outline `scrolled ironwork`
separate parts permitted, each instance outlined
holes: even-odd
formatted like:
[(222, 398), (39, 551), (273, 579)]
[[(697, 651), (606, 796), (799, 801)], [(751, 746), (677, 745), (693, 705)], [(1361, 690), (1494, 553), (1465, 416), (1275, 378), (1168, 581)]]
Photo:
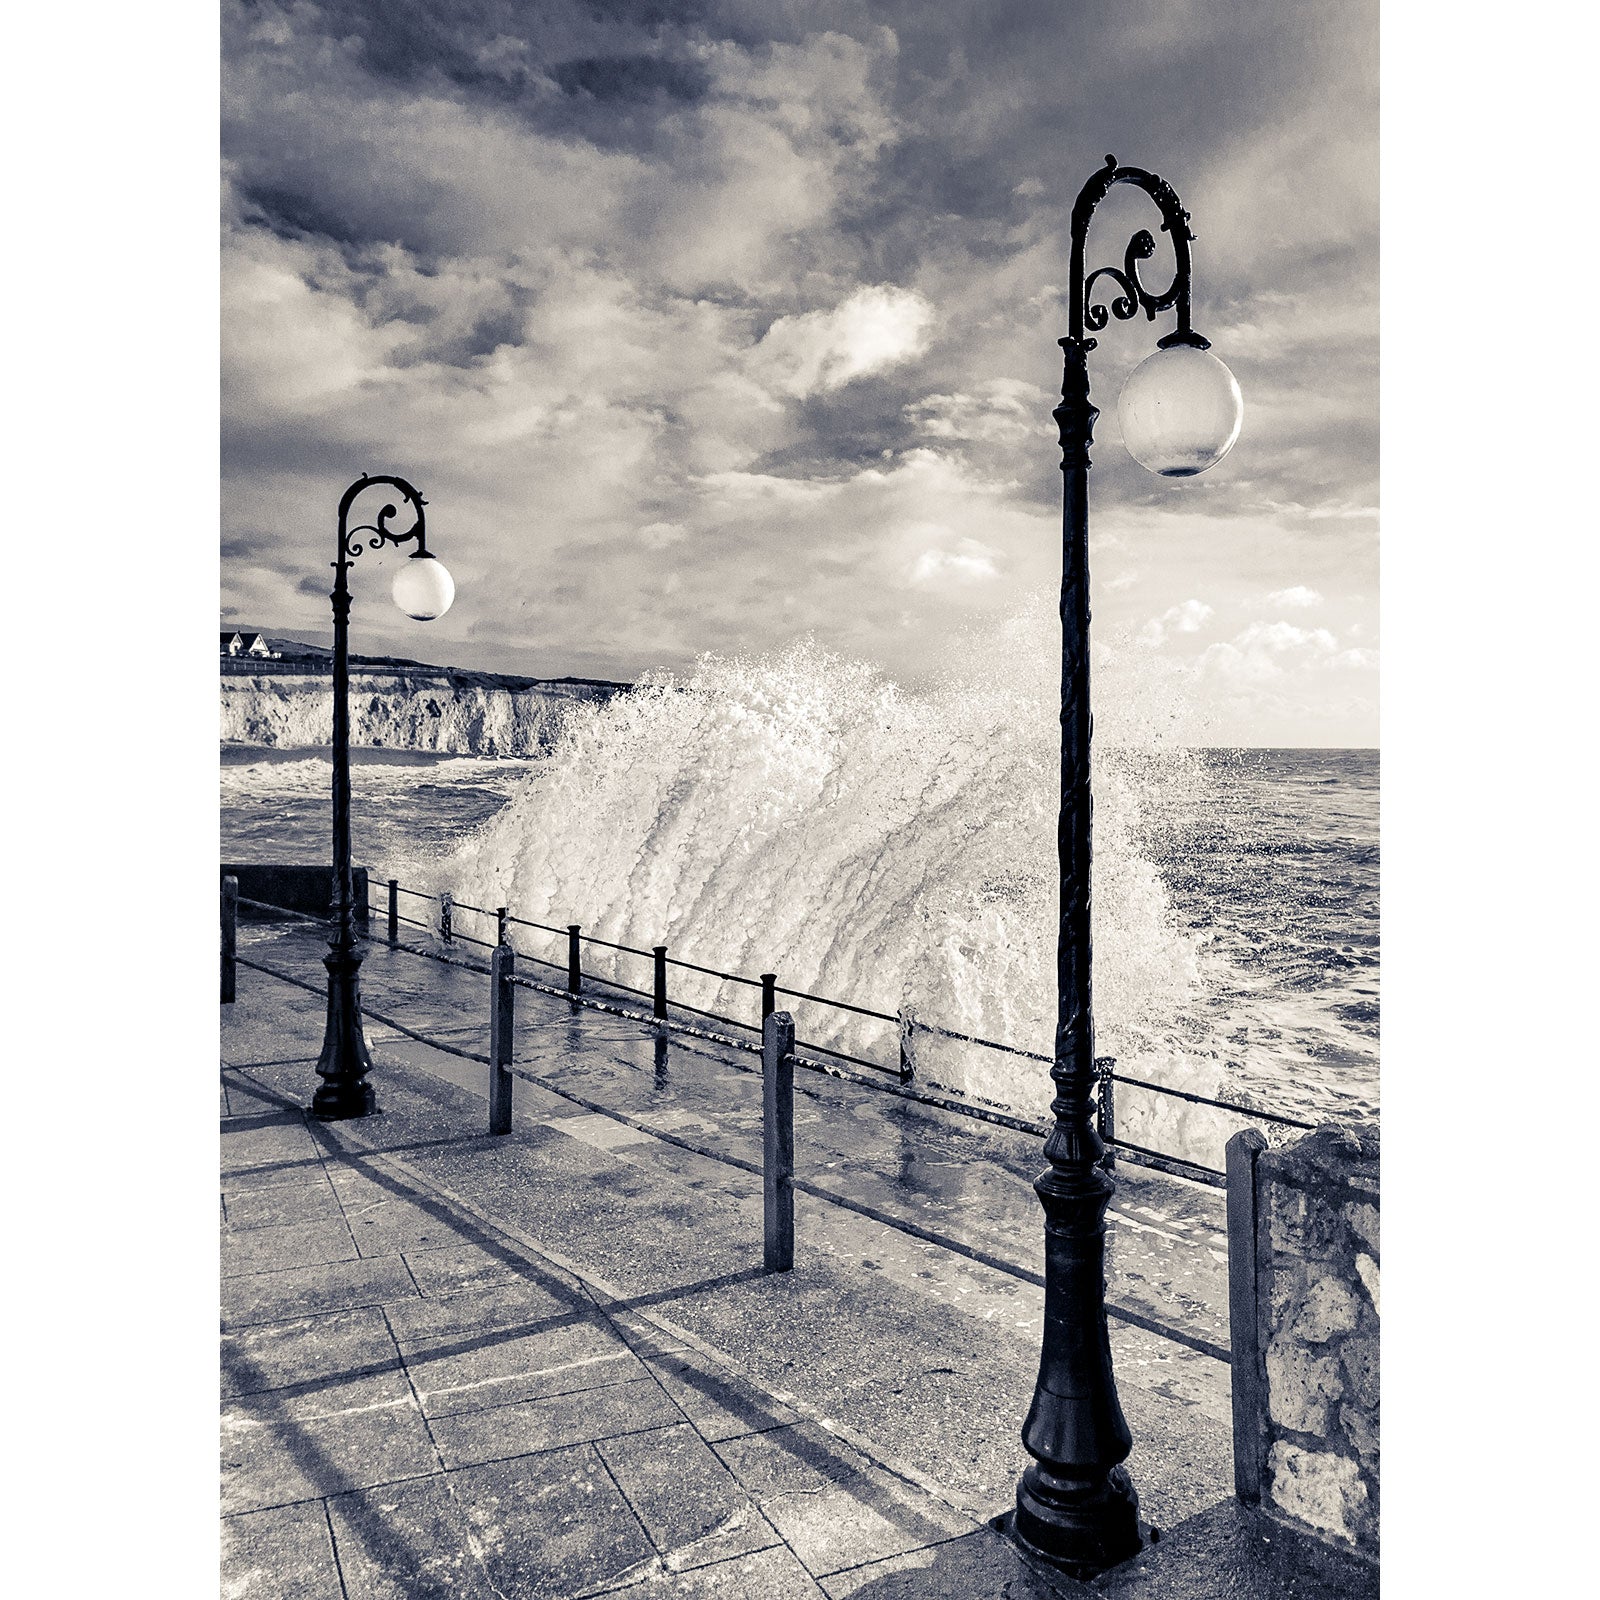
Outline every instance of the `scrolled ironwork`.
[[(416, 489), (405, 480), (391, 475), (362, 476), (346, 490), (339, 507), (339, 559), (333, 565), (342, 567), (359, 557), (363, 549), (375, 551), (386, 545), (400, 546), (415, 540), (418, 546), (417, 554), (426, 555), (424, 499)], [(386, 503), (379, 511), (374, 522), (348, 527), (348, 517), (351, 506), (360, 494), (381, 483), (398, 489), (407, 506), (416, 513), (410, 527), (399, 533), (386, 525), (400, 514), (400, 506)], [(372, 536), (364, 546), (361, 535)]]
[[(1102, 331), (1112, 318), (1129, 321), (1142, 309), (1150, 321), (1169, 309), (1177, 313), (1176, 331), (1157, 343), (1163, 348), (1178, 344), (1207, 348), (1210, 343), (1192, 329), (1190, 318), (1191, 265), (1189, 215), (1168, 182), (1141, 168), (1120, 166), (1110, 154), (1103, 165), (1082, 188), (1072, 210), (1069, 298), (1070, 338), (1089, 351), (1097, 342), (1085, 334)], [(1158, 294), (1141, 277), (1140, 264), (1156, 255), (1156, 237), (1146, 228), (1132, 234), (1120, 266), (1106, 265), (1085, 273), (1086, 235), (1095, 209), (1116, 184), (1130, 184), (1145, 191), (1162, 214), (1161, 230), (1171, 237), (1174, 256), (1173, 278)], [(1106, 278), (1120, 291), (1108, 304), (1095, 298), (1096, 284)]]

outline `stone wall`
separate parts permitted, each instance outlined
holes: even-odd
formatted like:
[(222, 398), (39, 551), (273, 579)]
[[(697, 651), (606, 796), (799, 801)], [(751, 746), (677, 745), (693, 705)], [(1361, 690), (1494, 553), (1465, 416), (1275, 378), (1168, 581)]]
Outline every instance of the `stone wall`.
[(1253, 1130), (1229, 1143), (1230, 1313), (1233, 1334), (1236, 1489), (1240, 1495), (1340, 1546), (1377, 1558), (1379, 1505), (1379, 1219), (1378, 1140), (1376, 1130), (1326, 1127), (1280, 1149), (1268, 1149)]

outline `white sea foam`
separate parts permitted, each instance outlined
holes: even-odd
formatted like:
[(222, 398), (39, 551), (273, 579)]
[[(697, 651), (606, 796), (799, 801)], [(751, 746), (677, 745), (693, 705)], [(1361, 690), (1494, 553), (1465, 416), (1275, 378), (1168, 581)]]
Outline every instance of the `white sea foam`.
[[(464, 900), (629, 944), (668, 944), (674, 957), (743, 974), (777, 971), (780, 983), (1048, 1054), (1054, 1025), (1057, 634), (1037, 613), (962, 645), (960, 669), (925, 692), (907, 693), (867, 665), (842, 660), (807, 642), (758, 658), (704, 657), (685, 679), (655, 674), (631, 693), (573, 716), (547, 761), (522, 781), (508, 804), (444, 861), (385, 864)], [(1144, 800), (1193, 780), (1193, 760), (1175, 749), (1155, 757), (1137, 692), (1120, 692), (1114, 669), (1097, 688), (1097, 728), (1094, 903), (1097, 1046), (1127, 1073), (1212, 1094), (1237, 1088), (1207, 1040), (1200, 1007), (1206, 985), (1200, 941), (1180, 924), (1148, 847)], [(918, 1076), (1043, 1118), (1052, 1092), (1044, 1065), (915, 1032)], [(1208, 1109), (1125, 1090), (1117, 1130), (1127, 1139), (1219, 1164), (1222, 1138), (1240, 1123)], [(894, 1029), (802, 1001), (793, 1005), (802, 1037), (886, 1061), (894, 1059)], [(673, 969), (674, 998), (741, 1017), (754, 1015), (752, 991)], [(585, 964), (648, 989), (649, 963), (589, 946)], [(560, 942), (526, 935), (529, 947), (560, 960)]]

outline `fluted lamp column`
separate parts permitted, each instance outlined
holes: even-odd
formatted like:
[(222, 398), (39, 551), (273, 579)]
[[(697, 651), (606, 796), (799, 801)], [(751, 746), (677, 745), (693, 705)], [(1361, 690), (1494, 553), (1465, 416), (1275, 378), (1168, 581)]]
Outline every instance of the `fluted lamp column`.
[[(1137, 1494), (1124, 1465), (1133, 1442), (1117, 1395), (1105, 1311), (1105, 1213), (1116, 1184), (1100, 1164), (1105, 1150), (1095, 1123), (1091, 916), (1092, 830), (1088, 470), (1097, 410), (1091, 400), (1087, 356), (1110, 319), (1175, 312), (1177, 325), (1128, 379), (1118, 408), (1125, 444), (1140, 463), (1162, 476), (1190, 476), (1216, 464), (1235, 443), (1243, 415), (1238, 385), (1190, 324), (1190, 234), (1187, 213), (1162, 178), (1108, 158), (1080, 192), (1072, 212), (1068, 336), (1059, 341), (1065, 357), (1062, 399), (1056, 410), (1064, 473), (1060, 802), (1058, 836), (1060, 877), (1053, 1127), (1043, 1151), (1050, 1165), (1034, 1184), (1045, 1213), (1045, 1314), (1040, 1370), (1021, 1438), (1032, 1460), (1018, 1483), (1013, 1531), (1031, 1549), (1077, 1577), (1089, 1577), (1135, 1555), (1140, 1546)], [(1153, 295), (1139, 277), (1139, 263), (1155, 254), (1155, 238), (1142, 229), (1130, 239), (1122, 267), (1103, 267), (1084, 277), (1085, 242), (1092, 211), (1119, 182), (1142, 188), (1158, 207), (1175, 256), (1173, 283)], [(1095, 283), (1105, 277), (1119, 290), (1108, 307), (1095, 299)]]
[[(362, 476), (348, 487), (339, 503), (336, 577), (331, 596), (333, 615), (332, 845), (334, 934), (324, 964), (328, 973), (327, 1022), (316, 1073), (322, 1080), (313, 1097), (312, 1113), (325, 1121), (362, 1117), (376, 1110), (375, 1094), (367, 1078), (372, 1065), (362, 1026), (359, 977), (364, 952), (356, 938), (351, 865), (348, 630), (351, 596), (348, 579), (352, 562), (365, 550), (415, 543), (416, 548), (394, 578), (392, 593), (397, 606), (413, 619), (427, 621), (443, 615), (454, 598), (454, 584), (446, 568), (426, 549), (424, 499), (405, 479), (389, 475)], [(399, 533), (389, 526), (400, 510), (394, 502), (382, 505), (373, 523), (350, 526), (350, 512), (359, 495), (378, 486), (391, 487), (413, 515), (412, 526)]]

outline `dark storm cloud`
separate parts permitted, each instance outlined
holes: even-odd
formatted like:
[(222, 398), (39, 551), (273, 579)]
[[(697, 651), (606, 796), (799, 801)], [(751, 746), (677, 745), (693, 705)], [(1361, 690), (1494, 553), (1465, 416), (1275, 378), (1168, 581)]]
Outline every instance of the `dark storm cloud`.
[[(520, 641), (537, 641), (537, 667), (601, 670), (607, 636), (619, 671), (765, 641), (754, 596), (797, 581), (792, 624), (913, 673), (928, 665), (939, 630), (1050, 584), (1059, 480), (1052, 448), (1071, 198), (1108, 151), (1167, 176), (1195, 217), (1195, 317), (1247, 394), (1245, 437), (1222, 468), (1184, 487), (1148, 477), (1119, 447), (1114, 402), (1122, 377), (1152, 346), (1148, 324), (1113, 325), (1095, 356), (1099, 616), (1135, 628), (1180, 606), (1214, 620), (1176, 640), (1210, 658), (1236, 697), (1280, 676), (1296, 650), (1329, 681), (1357, 669), (1372, 625), (1376, 399), (1375, 8), (1364, 0), (1298, 8), (1273, 0), (1155, 0), (1119, 11), (1019, 0), (992, 3), (733, 0), (672, 4), (569, 0), (258, 0), (225, 5), (224, 143), (229, 175), (224, 456), (232, 573), (253, 616), (271, 605), (273, 574), (297, 572), (348, 472), (413, 463), (461, 548), (484, 552), (442, 633), (516, 666)], [(1153, 221), (1143, 196), (1117, 190), (1095, 218), (1090, 265), (1118, 262), (1130, 232)], [(1316, 627), (1250, 633), (1250, 595), (1295, 591), (1326, 599)]]

